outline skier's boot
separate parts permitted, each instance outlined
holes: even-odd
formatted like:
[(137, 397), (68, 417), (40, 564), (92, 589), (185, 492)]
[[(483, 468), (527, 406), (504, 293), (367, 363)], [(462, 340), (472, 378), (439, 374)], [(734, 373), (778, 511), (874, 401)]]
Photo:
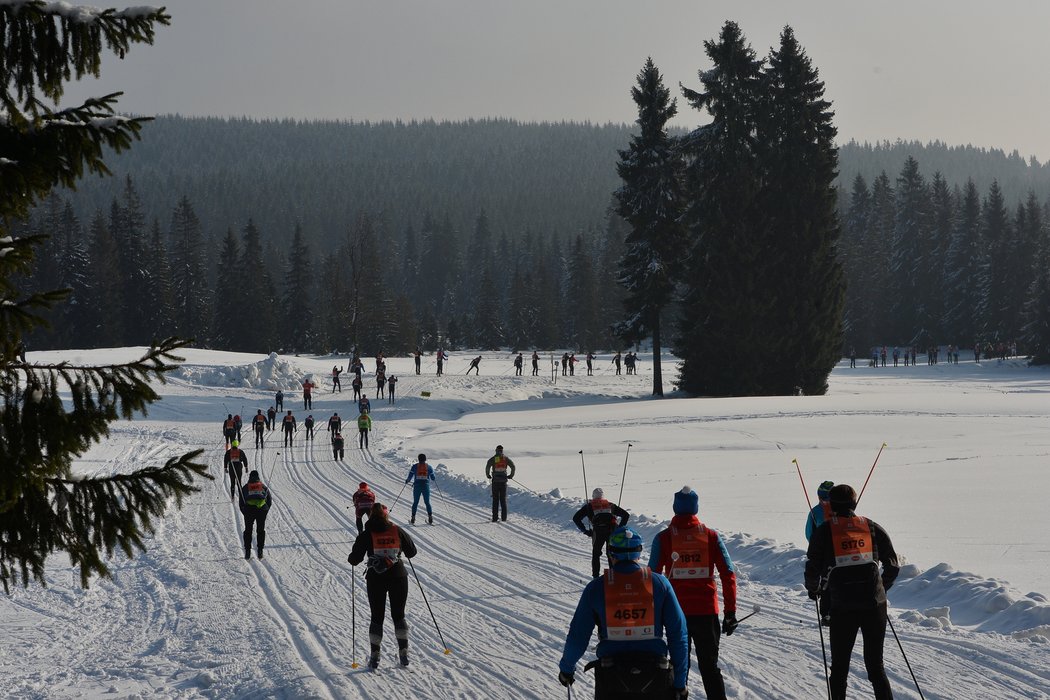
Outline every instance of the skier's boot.
[(432, 525), (433, 523), (433, 517), (432, 515), (428, 515), (428, 524)]
[(410, 518), (410, 524), (413, 524), (414, 526), (415, 521), (415, 517), (414, 516)]
[(408, 648), (400, 648), (399, 651), (399, 658), (401, 666), (405, 667), (409, 667), (409, 663)]
[(373, 651), (369, 659), (368, 663), (368, 667), (373, 670), (375, 670), (378, 668), (380, 657), (379, 651)]
[(245, 549), (245, 554), (244, 556), (245, 560), (250, 560), (251, 550), (250, 546), (246, 546)]
[(263, 559), (263, 549), (260, 545), (257, 550), (257, 555), (259, 559)]

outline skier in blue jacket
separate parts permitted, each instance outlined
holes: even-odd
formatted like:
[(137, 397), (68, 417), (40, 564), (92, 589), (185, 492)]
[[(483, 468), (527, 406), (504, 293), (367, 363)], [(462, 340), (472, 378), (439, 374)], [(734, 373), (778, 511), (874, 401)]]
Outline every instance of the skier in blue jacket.
[(413, 502), (410, 523), (414, 525), (419, 500), (422, 495), (426, 507), (429, 524), (433, 524), (433, 518), (430, 500), (430, 481), (436, 481), (433, 470), (427, 462), (425, 454), (419, 454), (417, 463), (410, 468), (405, 484), (414, 481), (413, 490)]
[(807, 542), (811, 540), (813, 532), (829, 517), (831, 512), (830, 508), (829, 497), (830, 491), (834, 485), (834, 481), (824, 481), (819, 486), (817, 491), (818, 499), (818, 504), (812, 508), (806, 522), (805, 531)]
[(592, 580), (585, 588), (571, 622), (559, 666), (559, 681), (567, 687), (573, 684), (576, 664), (586, 651), (594, 628), (598, 627), (597, 659), (586, 667), (595, 666), (595, 698), (623, 697), (624, 684), (640, 691), (637, 697), (663, 697), (686, 698), (689, 667), (687, 625), (685, 617), (668, 579), (639, 564), (643, 547), (641, 538), (632, 528), (620, 527), (609, 537), (607, 549), (612, 565), (602, 577)]

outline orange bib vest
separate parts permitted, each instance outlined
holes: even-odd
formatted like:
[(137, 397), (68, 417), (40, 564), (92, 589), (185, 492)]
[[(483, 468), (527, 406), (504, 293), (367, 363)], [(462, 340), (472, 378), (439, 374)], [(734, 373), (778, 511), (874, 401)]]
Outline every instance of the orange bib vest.
[(401, 550), (399, 532), (396, 526), (391, 525), (386, 531), (382, 532), (372, 531), (373, 556), (385, 559), (392, 564), (398, 557)]
[(873, 535), (869, 522), (866, 518), (856, 516), (850, 517), (833, 516), (830, 521), (832, 540), (835, 557), (835, 567), (854, 566), (874, 563)]
[(356, 510), (359, 514), (365, 512), (369, 511), (375, 502), (375, 493), (369, 490), (360, 490), (355, 493), (353, 498)]
[(505, 475), (508, 469), (506, 457), (501, 455), (496, 457), (493, 464), (493, 472)]
[(604, 582), (606, 626), (608, 639), (622, 641), (656, 639), (655, 628), (655, 604), (652, 586), (651, 571), (647, 567), (630, 573), (622, 573), (606, 569)]
[(427, 480), (428, 476), (428, 463), (416, 464), (416, 470), (415, 474), (417, 480)]
[(671, 527), (671, 556), (672, 562), (670, 571), (672, 579), (706, 579), (712, 577), (712, 570), (708, 532), (701, 523), (700, 526), (682, 529)]

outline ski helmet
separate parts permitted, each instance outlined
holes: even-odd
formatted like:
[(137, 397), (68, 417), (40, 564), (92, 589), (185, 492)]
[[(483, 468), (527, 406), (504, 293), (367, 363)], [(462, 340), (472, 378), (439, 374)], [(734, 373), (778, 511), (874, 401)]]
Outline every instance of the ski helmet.
[(638, 560), (641, 556), (643, 545), (642, 539), (640, 535), (632, 529), (626, 526), (621, 526), (614, 531), (610, 536), (608, 542), (608, 552), (612, 558), (634, 561)]
[(417, 458), (419, 463), (423, 463), (426, 462), (426, 455), (422, 453), (420, 453)]
[(231, 441), (231, 443), (232, 447), (236, 448), (239, 447), (239, 441), (235, 439)]

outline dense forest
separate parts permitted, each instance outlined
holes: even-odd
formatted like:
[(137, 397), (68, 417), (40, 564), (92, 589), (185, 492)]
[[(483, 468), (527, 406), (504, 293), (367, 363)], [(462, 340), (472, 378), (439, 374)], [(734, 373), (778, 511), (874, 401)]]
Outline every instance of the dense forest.
[[(526, 124), (508, 120), (394, 123), (264, 121), (169, 117), (147, 123), (135, 148), (106, 158), (115, 177), (84, 179), (75, 191), (61, 191), (36, 210), (24, 229), (52, 236), (30, 285), (34, 288), (70, 287), (74, 295), (53, 328), (29, 338), (32, 348), (138, 344), (176, 332), (212, 348), (316, 352), (359, 348), (401, 352), (420, 346), (613, 348), (619, 343), (608, 328), (622, 317), (623, 290), (615, 282), (627, 227), (613, 209), (618, 151), (627, 146), (634, 126), (569, 123)], [(872, 345), (1016, 340), (1035, 349), (1040, 305), (1031, 303), (1046, 267), (1050, 167), (1003, 151), (899, 141), (874, 144), (845, 143), (838, 148), (839, 255), (846, 274), (845, 346), (864, 351)]]

